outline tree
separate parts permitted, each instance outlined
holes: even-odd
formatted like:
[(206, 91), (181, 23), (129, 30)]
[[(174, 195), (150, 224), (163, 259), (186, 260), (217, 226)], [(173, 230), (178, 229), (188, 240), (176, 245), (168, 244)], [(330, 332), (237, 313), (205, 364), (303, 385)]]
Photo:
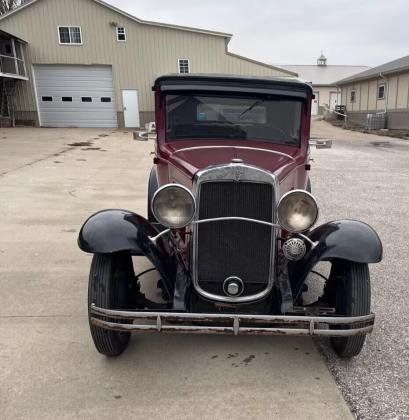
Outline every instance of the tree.
[(0, 0), (0, 15), (2, 15), (23, 4), (28, 2), (30, 0)]

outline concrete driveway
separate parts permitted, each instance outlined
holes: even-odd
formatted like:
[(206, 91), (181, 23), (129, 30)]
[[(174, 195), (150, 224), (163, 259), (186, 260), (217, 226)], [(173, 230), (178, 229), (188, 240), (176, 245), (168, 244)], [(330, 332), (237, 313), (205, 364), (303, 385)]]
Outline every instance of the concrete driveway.
[[(86, 298), (88, 273), (91, 257), (77, 249), (76, 238), (81, 224), (91, 213), (104, 208), (127, 208), (146, 215), (146, 191), (153, 143), (133, 141), (131, 133), (121, 131), (19, 128), (1, 130), (0, 139), (0, 409), (1, 418), (147, 418), (221, 418), (325, 418), (340, 419), (351, 418), (351, 414), (322, 358), (310, 339), (270, 337), (228, 337), (142, 334), (134, 337), (126, 353), (116, 359), (107, 359), (95, 351), (88, 329)], [(151, 266), (139, 257), (135, 262), (140, 271)]]

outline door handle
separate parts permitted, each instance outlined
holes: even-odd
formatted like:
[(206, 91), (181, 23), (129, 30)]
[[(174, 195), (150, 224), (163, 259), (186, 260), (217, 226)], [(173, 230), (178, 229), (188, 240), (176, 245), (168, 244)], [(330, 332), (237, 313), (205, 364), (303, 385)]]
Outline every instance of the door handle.
[(125, 107), (123, 107), (123, 110), (126, 111), (128, 109)]

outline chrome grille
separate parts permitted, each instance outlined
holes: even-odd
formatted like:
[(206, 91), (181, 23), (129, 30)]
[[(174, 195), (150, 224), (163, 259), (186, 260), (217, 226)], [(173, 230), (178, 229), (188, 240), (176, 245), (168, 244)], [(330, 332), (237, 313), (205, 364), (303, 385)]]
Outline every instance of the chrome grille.
[[(216, 286), (210, 283), (221, 283), (228, 277), (233, 275), (241, 278), (246, 286), (243, 295), (250, 294), (264, 289), (270, 278), (272, 235), (271, 227), (254, 223), (242, 221), (218, 221), (199, 225), (196, 232), (197, 236), (197, 279), (201, 287), (205, 290), (214, 291)], [(269, 222), (273, 222), (273, 213), (274, 195), (273, 186), (267, 183), (224, 181), (213, 181), (201, 184), (199, 192), (199, 219), (207, 219), (232, 216), (250, 218)]]

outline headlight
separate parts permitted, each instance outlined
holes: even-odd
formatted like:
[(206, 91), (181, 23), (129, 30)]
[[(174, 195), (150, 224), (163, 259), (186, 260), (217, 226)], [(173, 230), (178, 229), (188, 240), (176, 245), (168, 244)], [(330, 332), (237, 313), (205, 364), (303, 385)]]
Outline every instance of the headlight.
[(151, 205), (153, 214), (159, 223), (169, 228), (181, 228), (189, 224), (193, 219), (195, 212), (195, 200), (191, 192), (186, 188), (177, 184), (168, 184), (157, 190), (153, 197)]
[(309, 193), (303, 190), (293, 190), (284, 195), (279, 202), (278, 207), (278, 220), (283, 229), (293, 233), (306, 231), (314, 225), (318, 217), (318, 206), (313, 196)]

